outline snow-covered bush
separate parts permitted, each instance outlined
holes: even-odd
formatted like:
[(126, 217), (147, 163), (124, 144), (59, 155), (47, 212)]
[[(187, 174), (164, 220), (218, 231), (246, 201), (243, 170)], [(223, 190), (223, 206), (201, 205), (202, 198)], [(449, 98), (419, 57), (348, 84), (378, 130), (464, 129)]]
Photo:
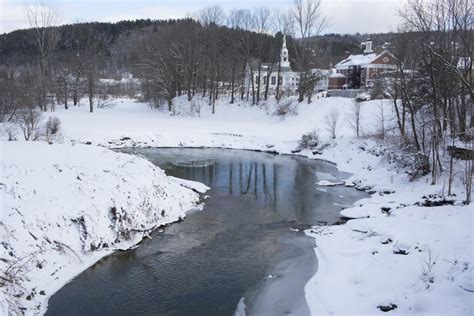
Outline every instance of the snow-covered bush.
[(421, 152), (417, 151), (413, 146), (409, 145), (402, 147), (398, 144), (390, 146), (390, 150), (387, 151), (386, 156), (390, 162), (395, 164), (399, 168), (405, 171), (409, 175), (411, 180), (414, 180), (430, 173), (431, 170), (429, 157)]
[(97, 96), (96, 99), (97, 108), (111, 108), (115, 106), (116, 105), (115, 102), (112, 101), (107, 94), (101, 94)]
[(59, 118), (55, 116), (50, 116), (47, 122), (46, 123), (46, 128), (47, 134), (52, 135), (54, 135), (58, 133), (61, 127), (61, 122)]
[(365, 93), (360, 93), (356, 96), (355, 101), (357, 102), (361, 102), (370, 101), (371, 99), (371, 97), (369, 93), (367, 93), (363, 92)]
[(18, 127), (15, 125), (11, 123), (6, 123), (6, 122), (2, 124), (1, 133), (0, 133), (2, 137), (3, 140), (5, 136), (6, 138), (6, 140), (11, 141), (17, 140), (17, 137), (19, 133)]
[(58, 141), (62, 139), (62, 137), (60, 133), (61, 126), (61, 122), (59, 118), (55, 116), (50, 116), (44, 127), (44, 136), (45, 140), (51, 143), (55, 141)]
[(42, 115), (41, 111), (37, 107), (29, 106), (31, 107), (26, 107), (18, 110), (12, 120), (12, 121), (21, 131), (23, 135), (25, 140), (36, 140), (38, 137), (38, 130)]
[(308, 133), (304, 134), (303, 134), (299, 142), (299, 149), (313, 149), (317, 147), (319, 143), (319, 137), (317, 129), (312, 131)]
[(292, 115), (297, 115), (297, 107), (295, 103), (290, 99), (288, 98), (284, 98), (286, 99), (283, 99), (278, 103), (273, 115), (280, 116), (284, 116), (289, 114)]
[(429, 283), (434, 283), (434, 268), (438, 259), (439, 255), (433, 253), (432, 249), (429, 246), (428, 249), (425, 255), (421, 258), (422, 274), (422, 279), (426, 284), (426, 288), (429, 288)]

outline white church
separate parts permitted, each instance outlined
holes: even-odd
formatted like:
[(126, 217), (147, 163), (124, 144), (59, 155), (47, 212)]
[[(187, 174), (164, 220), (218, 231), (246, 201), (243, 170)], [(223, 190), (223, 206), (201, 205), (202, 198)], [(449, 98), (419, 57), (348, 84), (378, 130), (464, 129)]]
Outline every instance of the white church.
[(277, 78), (280, 82), (280, 92), (283, 92), (287, 94), (293, 94), (298, 90), (300, 77), (299, 72), (294, 71), (291, 69), (288, 50), (286, 46), (286, 36), (283, 37), (283, 43), (280, 55), (280, 63), (260, 63), (260, 77), (259, 74), (259, 64), (258, 60), (254, 60), (247, 64), (246, 68), (245, 83), (245, 89), (251, 93), (252, 85), (252, 76), (253, 78), (254, 89), (257, 90), (258, 83), (260, 80), (260, 94), (264, 91), (267, 84), (267, 80), (269, 80), (269, 91), (274, 92), (277, 88), (278, 83)]

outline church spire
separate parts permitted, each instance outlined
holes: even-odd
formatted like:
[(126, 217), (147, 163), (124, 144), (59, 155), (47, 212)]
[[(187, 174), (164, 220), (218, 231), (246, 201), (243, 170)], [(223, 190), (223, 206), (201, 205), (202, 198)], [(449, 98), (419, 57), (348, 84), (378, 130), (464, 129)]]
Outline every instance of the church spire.
[(281, 53), (281, 67), (290, 67), (288, 50), (286, 46), (286, 35), (283, 36), (283, 41)]

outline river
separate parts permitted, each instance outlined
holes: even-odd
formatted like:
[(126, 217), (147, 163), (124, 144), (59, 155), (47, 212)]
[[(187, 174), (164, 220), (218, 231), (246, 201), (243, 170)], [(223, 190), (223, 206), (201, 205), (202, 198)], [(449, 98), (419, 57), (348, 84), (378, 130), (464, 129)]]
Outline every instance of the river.
[(319, 187), (315, 184), (320, 180), (338, 181), (349, 175), (341, 172), (331, 163), (292, 156), (287, 156), (241, 150), (173, 148), (146, 148), (142, 149), (126, 149), (121, 151), (144, 156), (165, 170), (168, 175), (201, 182), (211, 187), (203, 211), (188, 213), (184, 221), (155, 232), (136, 249), (112, 254), (82, 273), (50, 298), (47, 315), (230, 315), (234, 314), (261, 315), (307, 315), (309, 311), (304, 295), (304, 286), (317, 269), (317, 259), (314, 253), (315, 242), (313, 238), (307, 237), (302, 230), (312, 225), (335, 223), (339, 218), (339, 211), (367, 194), (343, 186)]

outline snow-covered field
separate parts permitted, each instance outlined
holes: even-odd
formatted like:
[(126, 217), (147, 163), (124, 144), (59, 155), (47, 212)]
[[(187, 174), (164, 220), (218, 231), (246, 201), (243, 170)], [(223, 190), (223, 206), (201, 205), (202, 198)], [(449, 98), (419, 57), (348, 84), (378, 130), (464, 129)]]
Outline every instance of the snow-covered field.
[[(380, 308), (398, 306), (390, 313), (449, 314), (472, 314), (474, 297), (472, 275), (474, 262), (472, 233), (474, 225), (472, 206), (447, 206), (431, 207), (415, 206), (425, 195), (445, 193), (443, 183), (432, 186), (426, 177), (410, 183), (407, 175), (391, 165), (376, 153), (380, 146), (373, 140), (355, 138), (349, 119), (353, 108), (352, 100), (343, 98), (315, 98), (312, 104), (301, 103), (298, 107), (298, 115), (273, 116), (274, 105), (271, 101), (254, 107), (244, 104), (229, 105), (220, 101), (216, 107), (216, 114), (212, 115), (208, 106), (203, 102), (199, 116), (190, 114), (185, 99), (177, 99), (177, 116), (170, 116), (167, 111), (152, 110), (145, 104), (127, 100), (114, 100), (115, 106), (88, 113), (86, 106), (60, 110), (51, 114), (61, 118), (65, 145), (62, 150), (101, 151), (95, 145), (110, 147), (141, 146), (171, 147), (180, 146), (198, 147), (202, 146), (250, 149), (294, 153), (302, 134), (317, 129), (321, 139), (330, 145), (321, 154), (305, 150), (297, 153), (312, 158), (326, 159), (337, 163), (339, 169), (354, 174), (346, 183), (371, 188), (373, 194), (371, 198), (357, 202), (355, 207), (343, 211), (343, 216), (355, 219), (342, 226), (316, 227), (307, 232), (316, 238), (319, 270), (305, 288), (306, 298), (312, 312), (326, 314), (370, 314), (381, 313)], [(393, 125), (390, 101), (369, 101), (362, 106), (362, 135), (379, 133), (380, 107), (384, 108), (387, 129)], [(336, 140), (331, 142), (327, 128), (328, 115), (334, 109), (338, 109), (339, 117)], [(101, 159), (87, 159), (87, 166), (100, 174), (102, 166)], [(128, 162), (125, 166), (129, 177), (135, 176), (145, 181), (152, 181), (140, 175)], [(457, 179), (454, 190), (459, 201), (463, 196), (462, 187)], [(315, 190), (327, 183), (315, 184)], [(95, 187), (99, 190), (103, 186), (100, 181)], [(55, 169), (50, 160), (47, 168)], [(49, 186), (36, 184), (41, 188)], [(29, 168), (22, 167), (23, 173)], [(75, 209), (74, 217), (79, 215)]]

